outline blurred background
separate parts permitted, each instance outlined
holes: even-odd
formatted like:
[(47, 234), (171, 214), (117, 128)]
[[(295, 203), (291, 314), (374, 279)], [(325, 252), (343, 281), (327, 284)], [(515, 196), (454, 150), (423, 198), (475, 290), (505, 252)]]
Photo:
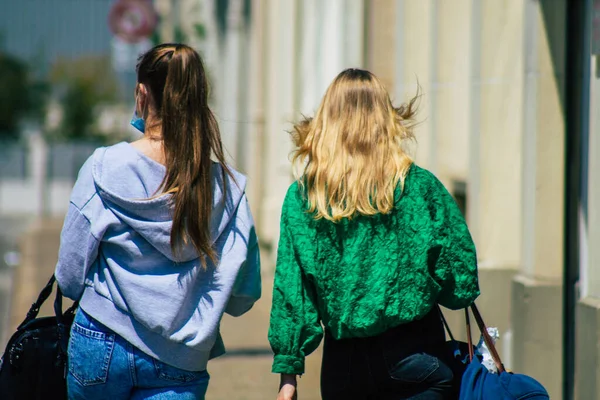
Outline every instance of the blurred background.
[[(211, 102), (217, 114), (231, 163), (249, 176), (248, 192), (263, 250), (264, 298), (244, 318), (224, 318), (222, 331), (229, 353), (208, 365), (212, 377), (208, 399), (267, 399), (276, 397), (278, 377), (270, 373), (271, 353), (266, 339), (280, 208), (292, 176), (288, 156), (292, 149), (288, 131), (301, 114), (313, 114), (329, 82), (345, 67), (368, 68), (382, 79), (396, 103), (405, 102), (422, 88), (415, 155), (417, 163), (433, 171), (448, 188), (465, 214), (478, 248), (482, 297), (477, 301), (488, 324), (500, 328), (499, 349), (507, 368), (533, 376), (548, 388), (552, 399), (600, 399), (600, 0), (0, 0), (0, 347), (4, 345), (53, 271), (62, 222), (79, 168), (96, 147), (138, 137), (129, 124), (133, 110), (136, 59), (140, 53), (161, 42), (185, 42), (202, 54), (212, 83)], [(308, 358), (307, 373), (300, 381), (300, 399), (319, 399), (320, 351)], [(448, 313), (453, 327), (464, 337), (462, 313)]]

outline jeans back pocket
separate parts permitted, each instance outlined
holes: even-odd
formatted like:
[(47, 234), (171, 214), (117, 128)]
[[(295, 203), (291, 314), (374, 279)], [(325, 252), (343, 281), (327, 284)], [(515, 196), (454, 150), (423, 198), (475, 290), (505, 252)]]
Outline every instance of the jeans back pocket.
[(115, 335), (111, 333), (102, 332), (83, 327), (75, 322), (72, 327), (68, 351), (68, 360), (69, 372), (83, 386), (106, 383), (113, 350), (115, 341)]
[(159, 360), (153, 359), (154, 365), (158, 378), (173, 383), (186, 383), (198, 381), (202, 379), (209, 380), (209, 375), (206, 370), (202, 371), (189, 371), (178, 368), (164, 363)]
[(416, 353), (406, 357), (394, 364), (389, 364), (388, 367), (389, 374), (392, 379), (408, 383), (421, 383), (425, 381), (435, 372), (440, 368), (439, 360), (435, 357), (425, 353)]

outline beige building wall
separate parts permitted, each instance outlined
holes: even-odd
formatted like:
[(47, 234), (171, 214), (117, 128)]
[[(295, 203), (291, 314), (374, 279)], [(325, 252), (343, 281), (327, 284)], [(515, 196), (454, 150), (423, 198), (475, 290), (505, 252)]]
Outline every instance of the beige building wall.
[(456, 0), (451, 2), (443, 1), (436, 1), (433, 8), (435, 29), (432, 35), (433, 67), (430, 92), (432, 106), (427, 112), (432, 124), (431, 131), (433, 139), (431, 153), (433, 171), (451, 191), (454, 181), (465, 182), (468, 174), (469, 129), (470, 101), (472, 77), (471, 72), (472, 57), (471, 38), (472, 10), (473, 0)]
[(395, 77), (394, 68), (395, 64), (393, 55), (396, 39), (397, 9), (395, 0), (365, 1), (367, 26), (365, 26), (366, 46), (365, 50), (366, 60), (365, 67), (375, 74), (383, 83), (389, 91), (392, 89), (395, 83)]
[[(516, 269), (520, 263), (521, 241), (521, 183), (523, 122), (524, 42), (524, 9), (522, 0), (495, 1), (480, 2), (478, 13), (480, 20), (480, 37), (477, 41), (473, 62), (478, 64), (474, 74), (472, 105), (472, 117), (470, 145), (471, 152), (469, 204), (469, 219), (471, 230), (476, 238), (481, 269)], [(475, 31), (472, 36), (475, 41)]]
[(480, 284), (482, 293), (478, 303), (485, 314), (488, 324), (499, 327), (500, 337), (498, 348), (506, 366), (512, 367), (512, 349), (511, 294), (512, 278), (520, 264), (521, 250), (521, 183), (523, 120), (523, 76), (524, 34), (523, 1), (519, 0), (496, 1), (478, 1), (473, 4), (470, 40), (471, 46), (471, 83), (470, 90), (468, 200), (467, 219), (478, 250)]
[[(432, 153), (433, 128), (432, 117), (432, 96), (436, 54), (434, 47), (435, 27), (437, 23), (434, 12), (435, 2), (431, 0), (416, 1), (408, 0), (396, 0), (395, 5), (394, 48), (394, 85), (390, 89), (396, 104), (407, 102), (420, 91), (421, 95), (417, 117), (418, 124), (415, 129), (416, 139), (416, 145), (414, 151), (417, 163), (426, 168), (432, 168), (435, 158)], [(380, 60), (390, 60), (389, 52), (392, 47), (388, 45), (381, 52)], [(370, 29), (370, 34), (375, 35), (378, 24), (373, 24)], [(370, 43), (377, 46), (376, 36)], [(378, 74), (378, 70), (369, 65), (374, 73)]]
[(566, 2), (562, 1), (547, 2), (527, 1), (525, 5), (525, 64), (523, 137), (522, 200), (522, 258), (519, 274), (513, 283), (512, 320), (514, 335), (513, 360), (515, 369), (534, 376), (546, 386), (552, 399), (562, 399), (562, 353), (563, 325), (562, 316), (564, 190), (565, 119), (563, 110), (565, 76), (564, 65), (566, 28), (565, 24)]
[(241, 138), (240, 142), (244, 144), (244, 149), (240, 151), (245, 153), (245, 163), (242, 170), (248, 176), (247, 191), (249, 202), (256, 222), (262, 221), (262, 209), (259, 205), (261, 201), (265, 183), (264, 166), (262, 154), (265, 148), (266, 139), (265, 130), (265, 87), (266, 71), (265, 66), (266, 60), (263, 55), (267, 50), (266, 45), (265, 6), (266, 0), (253, 0), (251, 12), (252, 17), (249, 29), (247, 42), (248, 48), (247, 64), (243, 67), (247, 68), (247, 89), (243, 98), (247, 102), (245, 111), (246, 137)]
[(275, 248), (279, 232), (279, 217), (281, 208), (287, 188), (292, 181), (292, 177), (289, 165), (289, 154), (292, 149), (291, 143), (286, 131), (289, 131), (294, 117), (295, 79), (297, 35), (296, 25), (298, 21), (297, 12), (297, 0), (265, 0), (264, 4), (266, 33), (265, 49), (266, 61), (264, 66), (266, 73), (263, 83), (265, 92), (264, 104), (265, 112), (265, 140), (262, 155), (265, 165), (262, 170), (265, 178), (265, 182), (260, 203), (261, 208), (259, 225), (262, 241)]
[(249, 76), (249, 108), (247, 112), (251, 125), (246, 136), (237, 138), (238, 159), (242, 154), (250, 177), (249, 188), (259, 236), (267, 258), (264, 263), (267, 268), (272, 268), (275, 259), (281, 208), (286, 192), (293, 179), (290, 157), (293, 147), (289, 133), (294, 122), (303, 115), (312, 115), (316, 110), (327, 87), (336, 75), (347, 67), (363, 67), (363, 48), (365, 9), (363, 0), (333, 0), (326, 2), (311, 0), (260, 0), (252, 2), (252, 24), (250, 33)]
[(464, 181), (467, 175), (468, 163), (469, 67), (469, 37), (471, 0), (458, 0), (453, 2), (401, 0), (380, 0), (367, 3), (367, 28), (366, 67), (378, 76), (388, 88), (396, 105), (407, 102), (420, 90), (421, 98), (417, 119), (419, 123), (415, 130), (417, 143), (414, 149), (416, 160), (420, 165), (432, 170), (449, 186), (453, 180)]

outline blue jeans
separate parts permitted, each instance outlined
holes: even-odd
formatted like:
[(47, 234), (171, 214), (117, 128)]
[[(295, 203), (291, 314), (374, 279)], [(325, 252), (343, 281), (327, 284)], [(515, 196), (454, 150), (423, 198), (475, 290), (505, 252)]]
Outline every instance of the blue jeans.
[(72, 327), (68, 350), (68, 365), (67, 386), (69, 400), (82, 399), (88, 400), (105, 399), (115, 400), (126, 399), (181, 400), (193, 400), (204, 399), (209, 381), (209, 374), (205, 371), (193, 372), (180, 369), (161, 362), (147, 355), (79, 309)]
[(439, 400), (452, 398), (453, 371), (436, 356), (445, 339), (437, 308), (421, 320), (398, 326), (378, 336), (373, 337), (336, 340), (326, 331), (321, 373), (321, 393), (324, 400), (350, 399), (363, 400), (397, 400), (401, 399), (422, 400)]

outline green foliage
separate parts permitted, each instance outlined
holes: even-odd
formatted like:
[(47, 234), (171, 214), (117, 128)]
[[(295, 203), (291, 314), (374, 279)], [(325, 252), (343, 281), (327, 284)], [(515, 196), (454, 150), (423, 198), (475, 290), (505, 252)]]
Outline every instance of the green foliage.
[[(162, 42), (159, 30), (158, 28), (155, 28), (150, 37), (151, 43), (152, 41), (153, 46), (159, 45)], [(160, 26), (161, 22), (162, 19), (160, 15), (157, 15), (158, 22), (156, 27)]]
[(51, 81), (54, 85), (63, 108), (63, 117), (59, 128), (50, 134), (51, 138), (73, 140), (97, 139), (101, 136), (94, 128), (97, 106), (116, 101), (118, 97), (118, 84), (111, 67), (108, 57), (89, 56), (74, 60), (59, 60), (54, 66), (50, 74)]
[(187, 36), (183, 30), (180, 26), (176, 26), (174, 29), (174, 41), (177, 43), (186, 43), (188, 40)]
[(155, 29), (151, 35), (150, 38), (151, 41), (153, 46), (154, 46), (158, 45), (162, 43), (161, 37), (159, 32), (158, 29)]
[(0, 53), (0, 139), (13, 139), (18, 137), (19, 133), (19, 125), (24, 118), (37, 121), (42, 121), (45, 113), (49, 90), (49, 86), (47, 82), (33, 79), (32, 75), (28, 67), (25, 63), (18, 59), (9, 55)]
[(28, 106), (28, 112), (27, 114), (28, 118), (42, 124), (45, 119), (47, 110), (47, 106), (51, 91), (51, 84), (45, 79), (37, 79), (35, 80), (30, 80), (28, 90), (29, 101)]
[(18, 134), (18, 125), (20, 120), (27, 110), (28, 105), (27, 82), (27, 68), (25, 64), (14, 58), (4, 55), (0, 55), (0, 86), (2, 89), (0, 92), (0, 134), (3, 138), (14, 137)]
[(206, 39), (207, 34), (206, 27), (202, 24), (195, 24), (194, 27), (194, 29), (198, 38), (202, 40)]

